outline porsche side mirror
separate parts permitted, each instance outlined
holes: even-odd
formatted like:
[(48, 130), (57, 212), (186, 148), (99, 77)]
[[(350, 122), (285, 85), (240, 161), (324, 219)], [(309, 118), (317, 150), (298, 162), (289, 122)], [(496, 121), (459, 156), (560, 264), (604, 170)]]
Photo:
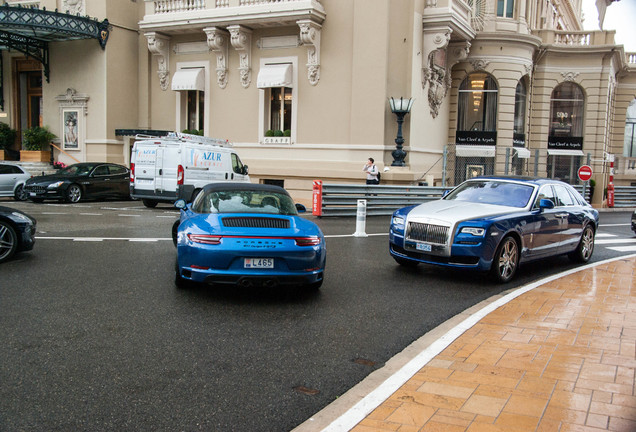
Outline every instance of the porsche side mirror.
[(295, 206), (297, 210), (298, 213), (305, 213), (307, 211), (305, 206), (299, 203), (296, 203)]
[(187, 204), (185, 200), (183, 199), (178, 199), (174, 204), (174, 206), (178, 209), (182, 210), (186, 208)]

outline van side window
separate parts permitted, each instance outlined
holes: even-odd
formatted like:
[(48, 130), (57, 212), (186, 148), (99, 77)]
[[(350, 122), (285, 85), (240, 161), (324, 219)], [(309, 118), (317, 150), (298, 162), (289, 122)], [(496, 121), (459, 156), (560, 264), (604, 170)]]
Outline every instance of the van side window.
[(233, 153), (231, 154), (232, 158), (232, 166), (233, 172), (239, 174), (244, 174), (243, 165), (239, 158), (237, 154)]

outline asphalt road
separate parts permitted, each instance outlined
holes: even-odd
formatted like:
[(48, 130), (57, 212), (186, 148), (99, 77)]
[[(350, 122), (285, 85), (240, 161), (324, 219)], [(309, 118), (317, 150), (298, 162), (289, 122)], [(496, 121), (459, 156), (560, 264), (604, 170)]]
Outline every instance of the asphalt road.
[[(366, 230), (370, 237), (353, 237), (355, 218), (315, 219), (327, 236), (328, 259), (325, 283), (318, 293), (207, 288), (177, 290), (172, 283), (175, 250), (170, 239), (170, 228), (178, 213), (166, 205), (147, 210), (137, 202), (91, 202), (74, 205), (18, 203), (0, 200), (0, 204), (24, 210), (38, 219), (38, 238), (34, 251), (18, 255), (14, 260), (0, 265), (0, 431), (112, 430), (123, 431), (288, 431), (312, 416), (416, 339), (454, 315), (495, 294), (575, 266), (565, 257), (523, 266), (514, 282), (500, 286), (479, 275), (423, 266), (408, 270), (395, 264), (387, 252), (389, 217), (368, 218)], [(631, 253), (611, 247), (635, 244), (627, 212), (603, 213), (593, 261)]]

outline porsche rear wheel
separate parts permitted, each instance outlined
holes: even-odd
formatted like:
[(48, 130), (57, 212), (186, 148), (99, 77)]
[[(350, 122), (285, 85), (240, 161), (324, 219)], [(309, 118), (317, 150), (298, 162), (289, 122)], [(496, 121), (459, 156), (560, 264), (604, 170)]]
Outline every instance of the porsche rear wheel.
[(176, 260), (175, 263), (175, 280), (174, 282), (176, 287), (180, 289), (185, 289), (191, 287), (192, 283), (188, 280), (184, 279), (180, 274), (180, 270), (178, 264), (178, 260)]
[(66, 192), (66, 201), (72, 203), (76, 203), (80, 201), (82, 197), (82, 190), (80, 186), (76, 184), (71, 184), (68, 188)]
[(505, 283), (511, 280), (516, 273), (518, 267), (519, 257), (519, 248), (517, 243), (513, 237), (509, 236), (504, 238), (498, 248), (492, 263), (491, 272), (493, 276), (498, 282)]

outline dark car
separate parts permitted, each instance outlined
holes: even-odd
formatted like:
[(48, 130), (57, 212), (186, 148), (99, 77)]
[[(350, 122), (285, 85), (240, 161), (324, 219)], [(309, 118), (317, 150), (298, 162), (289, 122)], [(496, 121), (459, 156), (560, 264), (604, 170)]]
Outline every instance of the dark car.
[(631, 218), (631, 227), (632, 231), (636, 234), (636, 210), (633, 211)]
[(129, 199), (130, 195), (129, 184), (130, 175), (127, 167), (110, 163), (78, 163), (61, 170), (55, 174), (37, 177), (27, 180), (25, 188), (29, 199), (37, 203), (47, 199), (64, 200), (72, 203), (76, 203), (85, 198), (116, 198)]
[(591, 207), (573, 187), (561, 181), (546, 179), (514, 177), (483, 177), (469, 180), (459, 185), (448, 194), (443, 199), (400, 209), (393, 214), (390, 231), (390, 254), (399, 264), (407, 266), (424, 263), (457, 268), (490, 271), (497, 281), (506, 282), (513, 278), (520, 263), (556, 255), (567, 254), (575, 261), (587, 262), (592, 256), (599, 219), (599, 212)]
[(0, 263), (6, 261), (18, 252), (31, 250), (35, 244), (36, 220), (25, 213), (8, 207), (0, 206)]
[(257, 286), (267, 288), (273, 288), (279, 285), (304, 286), (317, 290), (322, 284), (326, 259), (326, 247), (323, 234), (316, 224), (298, 215), (298, 210), (303, 210), (302, 206), (294, 203), (287, 191), (281, 187), (270, 185), (243, 183), (218, 183), (205, 186), (191, 205), (179, 199), (175, 204), (181, 211), (179, 224), (174, 227), (173, 233), (177, 247), (176, 285), (181, 287), (193, 282), (216, 284), (231, 284), (243, 287)]

